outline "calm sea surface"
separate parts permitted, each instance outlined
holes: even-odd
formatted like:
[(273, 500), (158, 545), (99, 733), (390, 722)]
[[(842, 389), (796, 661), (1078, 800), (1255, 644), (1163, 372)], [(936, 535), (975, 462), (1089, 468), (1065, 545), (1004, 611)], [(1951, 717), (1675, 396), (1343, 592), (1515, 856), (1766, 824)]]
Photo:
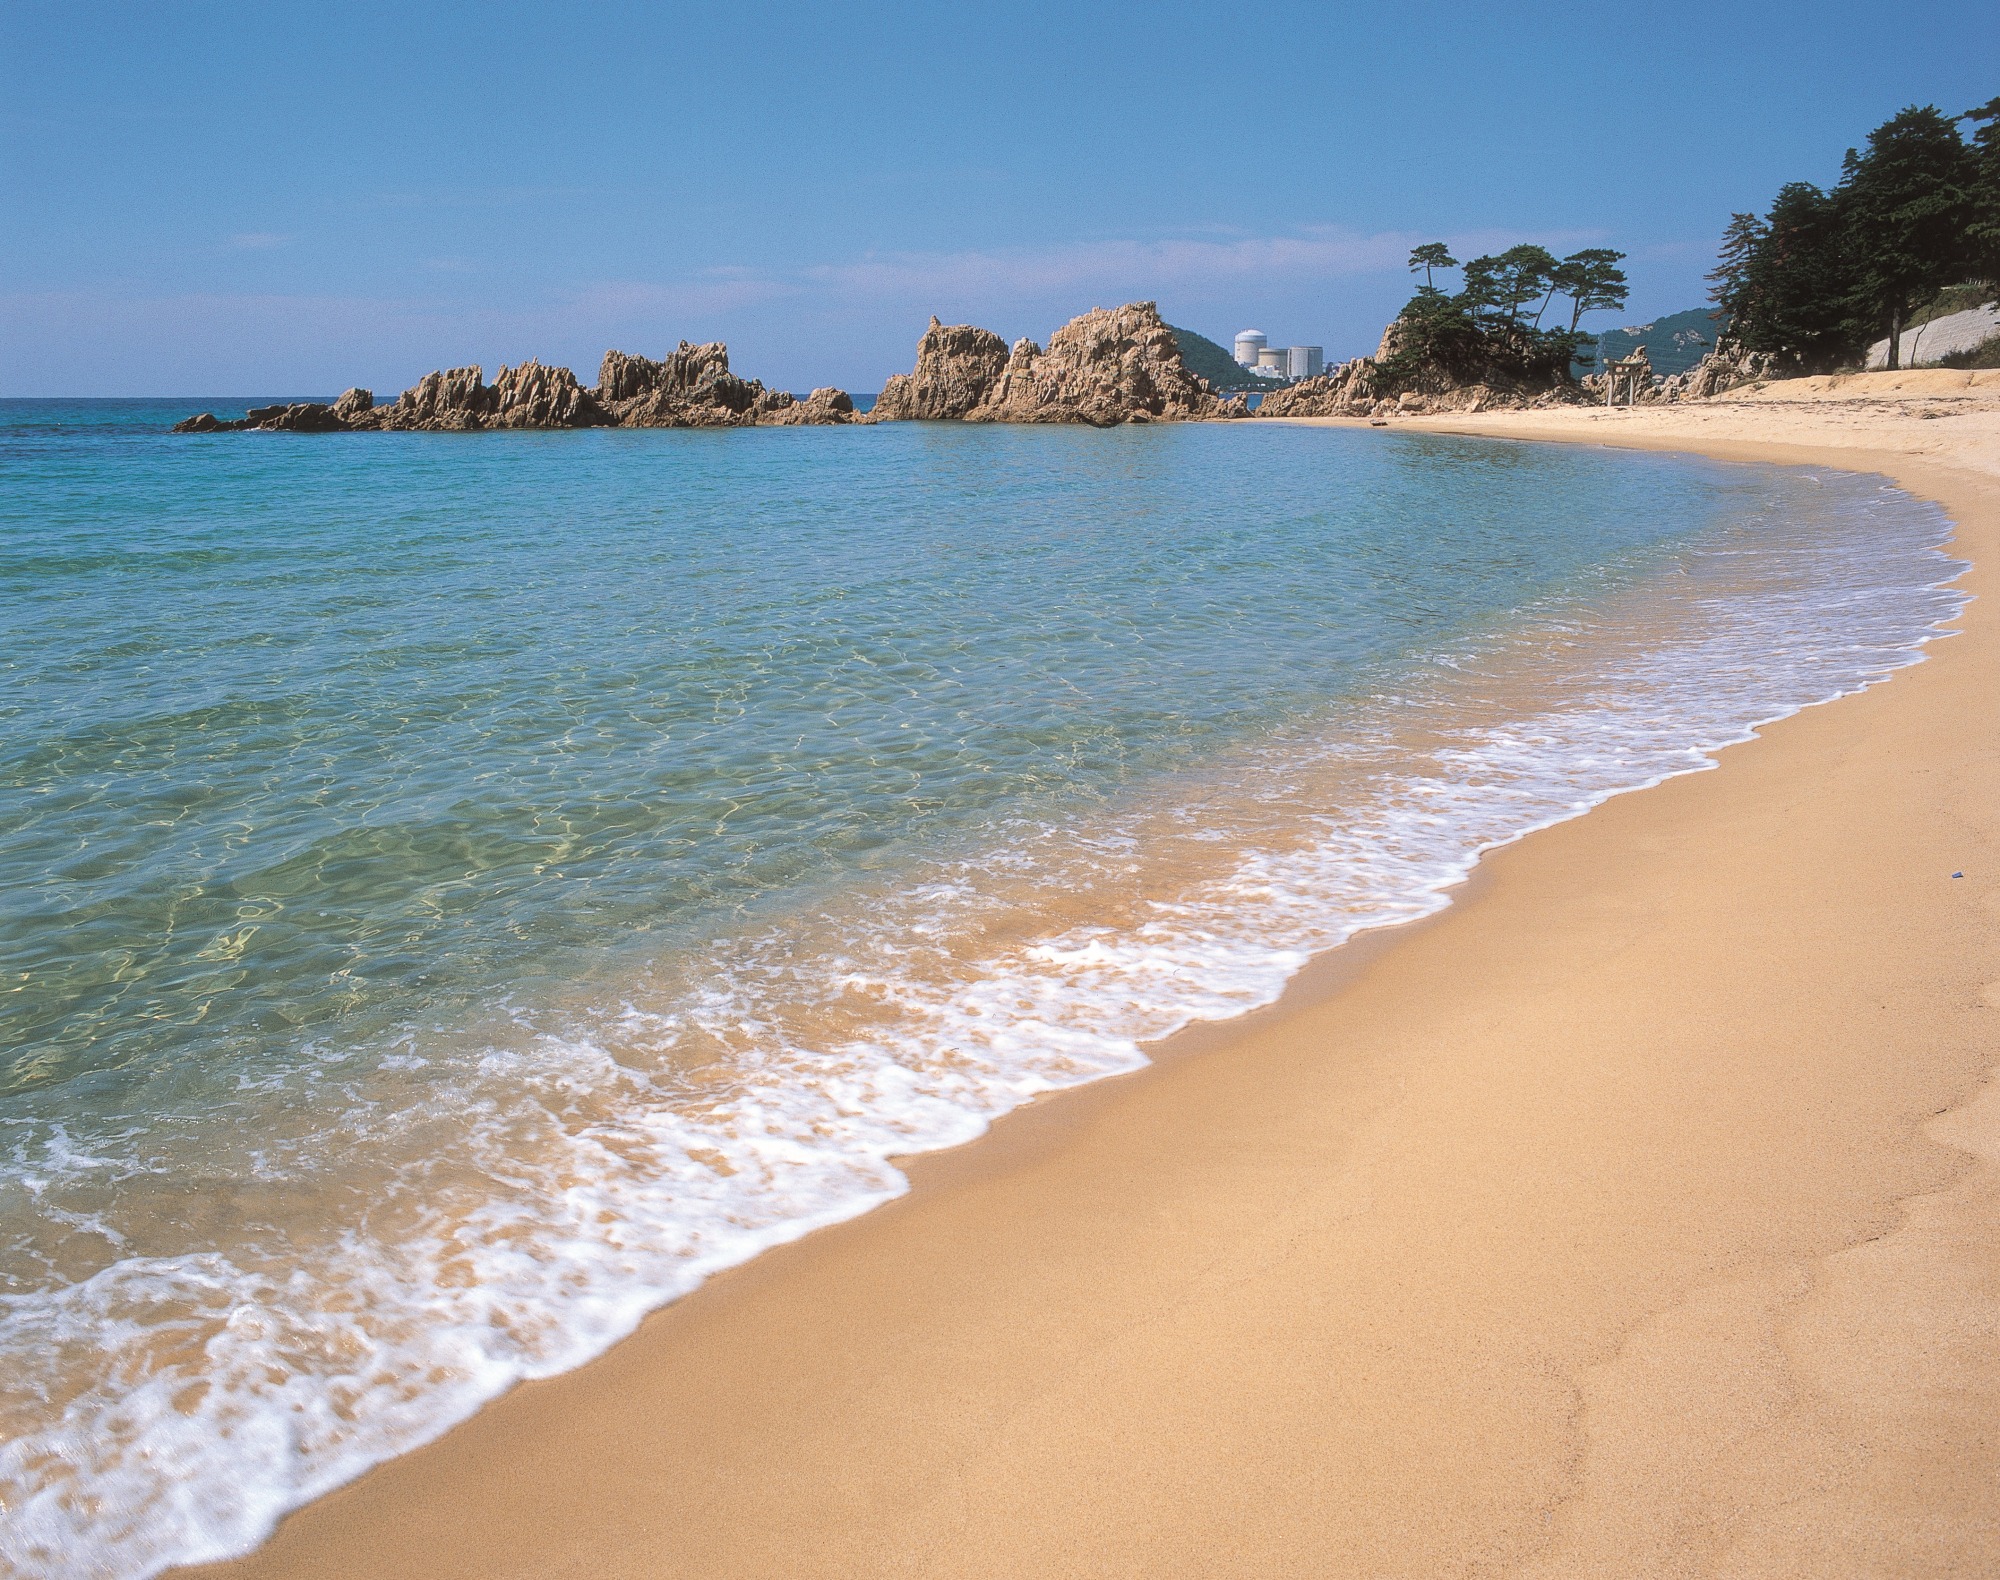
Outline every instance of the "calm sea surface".
[(903, 425), (851, 430), (169, 438), (168, 422), (219, 401), (0, 403), (0, 1565), (22, 1575), (131, 1576), (252, 1547), (282, 1511), (439, 1432), (515, 1381), (576, 1365), (710, 1272), (899, 1192), (892, 1156), (964, 1140), (1035, 1093), (1134, 1067), (1144, 1040), (1269, 1001), (1311, 951), (1436, 908), (1482, 849), (1708, 759), (1702, 750), (1902, 665), (1956, 607), (1940, 514), (1867, 478), (1590, 449), (1249, 425), (1094, 430)]

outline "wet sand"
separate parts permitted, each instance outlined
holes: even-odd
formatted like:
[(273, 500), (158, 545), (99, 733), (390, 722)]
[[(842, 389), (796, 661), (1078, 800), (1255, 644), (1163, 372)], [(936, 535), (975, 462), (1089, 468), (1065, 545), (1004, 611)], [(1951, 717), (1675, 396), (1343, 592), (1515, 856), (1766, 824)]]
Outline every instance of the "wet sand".
[(1624, 797), (1491, 856), (1447, 913), (1322, 959), (1272, 1010), (1175, 1039), (1154, 1069), (1032, 1106), (971, 1147), (915, 1161), (909, 1198), (723, 1275), (580, 1372), (519, 1389), (446, 1437), (302, 1511), (228, 1576), (870, 1576), (1976, 1575), (2000, 1552), (2000, 1056), (2000, 599), (2000, 376), (1914, 375), (1785, 386), (1684, 410), (1508, 414), (1391, 424), (1548, 440), (1624, 443), (1881, 472), (1948, 507), (1975, 594), (1960, 634), (1881, 687), (1778, 723), (1707, 772)]

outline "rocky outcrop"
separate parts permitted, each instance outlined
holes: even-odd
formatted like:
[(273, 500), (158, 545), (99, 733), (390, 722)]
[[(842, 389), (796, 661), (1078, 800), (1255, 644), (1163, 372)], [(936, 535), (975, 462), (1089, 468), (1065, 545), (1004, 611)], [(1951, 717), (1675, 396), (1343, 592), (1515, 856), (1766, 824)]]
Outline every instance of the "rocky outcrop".
[(484, 382), (482, 368), (475, 366), (432, 372), (388, 406), (376, 407), (365, 391), (350, 391), (334, 409), (354, 398), (343, 425), (348, 428), (394, 431), (479, 431), (483, 430), (577, 428), (608, 425), (612, 420), (589, 392), (581, 387), (572, 370), (529, 361), (513, 368), (503, 367), (491, 386)]
[(919, 344), (916, 370), (888, 380), (871, 416), (876, 421), (957, 419), (978, 422), (1073, 423), (1107, 426), (1130, 422), (1196, 420), (1243, 415), (1242, 401), (1225, 401), (1186, 368), (1175, 338), (1151, 301), (1108, 310), (1097, 308), (1054, 332), (1046, 349), (1024, 338), (1009, 351), (996, 334), (970, 326), (943, 326), (935, 317)]
[(854, 421), (852, 401), (841, 391), (824, 388), (801, 402), (788, 392), (768, 390), (759, 381), (745, 380), (730, 371), (727, 348), (721, 342), (696, 345), (683, 341), (677, 350), (659, 361), (615, 351), (605, 353), (595, 396), (621, 427), (714, 427), (840, 423)]
[(970, 325), (944, 325), (933, 315), (929, 327), (919, 341), (915, 371), (890, 376), (870, 413), (876, 421), (964, 419), (982, 405), (1010, 362), (1006, 342), (993, 332)]
[[(1458, 374), (1434, 364), (1412, 365), (1397, 323), (1387, 328), (1375, 358), (1357, 358), (1320, 376), (1267, 394), (1257, 410), (1257, 417), (1381, 417), (1509, 409), (1533, 409), (1604, 402), (1608, 375), (1599, 372), (1578, 380), (1514, 379), (1491, 367), (1482, 373)], [(1773, 355), (1725, 347), (1687, 370), (1662, 378), (1639, 371), (1638, 405), (1712, 398), (1742, 386), (1784, 376)], [(1621, 380), (1618, 399), (1624, 405), (1630, 385)]]
[(1311, 417), (1371, 415), (1381, 397), (1374, 359), (1363, 357), (1338, 365), (1322, 374), (1266, 393), (1255, 412), (1258, 417)]
[(723, 344), (692, 345), (686, 342), (660, 362), (615, 351), (605, 353), (596, 390), (583, 387), (570, 369), (531, 361), (502, 370), (490, 386), (478, 365), (431, 372), (387, 406), (376, 406), (370, 391), (351, 388), (334, 403), (299, 403), (250, 409), (240, 421), (224, 421), (204, 412), (175, 425), (176, 434), (247, 430), (302, 432), (392, 431), (476, 431), (510, 429), (569, 429), (602, 426), (655, 427), (834, 424), (857, 420), (851, 399), (838, 389), (817, 389), (805, 401), (732, 374)]
[[(1730, 344), (1703, 357), (1695, 366), (1665, 377), (1642, 377), (1633, 404), (1663, 404), (1718, 398), (1738, 389), (1796, 375), (1797, 369), (1772, 352), (1748, 352)], [(1597, 404), (1605, 401), (1607, 375), (1599, 372), (1581, 380), (1584, 400)], [(1621, 384), (1616, 396), (1620, 405), (1626, 404), (1631, 393), (1629, 385)]]
[(762, 424), (775, 426), (792, 425), (836, 425), (856, 422), (858, 416), (851, 397), (844, 391), (831, 387), (814, 389), (802, 402), (788, 395), (782, 396), (786, 403), (759, 419)]
[(1704, 357), (1692, 368), (1663, 380), (1656, 388), (1656, 398), (1666, 401), (1708, 399), (1747, 385), (1785, 376), (1776, 354), (1747, 352), (1733, 346), (1724, 346)]
[(313, 433), (365, 431), (461, 431), (572, 428), (608, 425), (612, 420), (568, 368), (546, 366), (533, 360), (513, 368), (503, 367), (492, 386), (484, 382), (482, 369), (476, 366), (432, 372), (388, 406), (376, 406), (370, 391), (352, 387), (333, 403), (298, 403), (249, 409), (241, 421), (224, 422), (205, 412), (174, 426), (173, 432), (263, 431)]
[(348, 431), (355, 426), (355, 418), (368, 412), (372, 404), (372, 395), (366, 391), (351, 388), (334, 403), (295, 403), (249, 408), (242, 420), (224, 421), (205, 411), (176, 424), (169, 431), (175, 433), (205, 433), (252, 430), (315, 433)]
[(997, 335), (970, 325), (943, 326), (934, 316), (920, 343), (914, 372), (889, 379), (871, 414), (861, 417), (844, 391), (818, 388), (803, 400), (732, 373), (725, 345), (687, 343), (658, 360), (614, 350), (605, 353), (595, 388), (584, 388), (569, 369), (532, 361), (506, 369), (489, 386), (477, 365), (433, 372), (388, 405), (377, 406), (368, 390), (350, 390), (336, 402), (257, 408), (235, 423), (204, 412), (176, 426), (176, 432), (204, 433), (246, 428), (273, 431), (474, 431), (515, 428), (788, 426), (907, 420), (1091, 424), (1194, 420), (1246, 416), (1242, 398), (1225, 400), (1185, 366), (1176, 337), (1150, 301), (1084, 314), (1053, 333), (1046, 348), (1024, 338), (1009, 349)]
[(1259, 418), (1302, 417), (1341, 417), (1364, 418), (1543, 407), (1573, 403), (1577, 396), (1570, 389), (1528, 390), (1481, 382), (1456, 384), (1436, 379), (1427, 389), (1395, 388), (1375, 358), (1356, 358), (1314, 378), (1275, 391), (1265, 397), (1254, 413)]

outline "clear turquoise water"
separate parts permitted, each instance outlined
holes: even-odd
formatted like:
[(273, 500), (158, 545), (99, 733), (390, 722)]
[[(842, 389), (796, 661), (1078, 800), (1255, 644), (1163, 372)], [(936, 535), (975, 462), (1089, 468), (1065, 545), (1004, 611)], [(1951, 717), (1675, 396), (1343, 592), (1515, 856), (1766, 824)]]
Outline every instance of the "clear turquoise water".
[(962, 1139), (1033, 1092), (1131, 1067), (1145, 1037), (1268, 1000), (1309, 951), (1432, 907), (1483, 847), (1674, 771), (1761, 721), (1885, 674), (1953, 611), (1938, 515), (1869, 480), (1608, 451), (1250, 425), (1088, 431), (923, 425), (735, 432), (167, 437), (181, 403), (0, 403), (0, 1427), (0, 1555), (26, 1572), (121, 1576), (252, 1545), (281, 1510), (440, 1430), (516, 1379), (572, 1366), (712, 1270), (900, 1190), (889, 1156)]

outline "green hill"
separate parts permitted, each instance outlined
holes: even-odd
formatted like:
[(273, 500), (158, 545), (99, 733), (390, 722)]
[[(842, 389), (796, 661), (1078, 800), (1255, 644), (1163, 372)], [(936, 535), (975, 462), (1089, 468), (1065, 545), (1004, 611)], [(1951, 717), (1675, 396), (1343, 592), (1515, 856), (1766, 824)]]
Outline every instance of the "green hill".
[(1648, 324), (1604, 331), (1598, 335), (1591, 371), (1600, 370), (1607, 361), (1628, 357), (1639, 345), (1644, 345), (1654, 374), (1671, 375), (1693, 367), (1713, 346), (1717, 326), (1708, 308), (1696, 308), (1660, 318)]
[(1186, 366), (1218, 392), (1225, 394), (1247, 391), (1268, 391), (1282, 386), (1283, 381), (1258, 378), (1238, 365), (1230, 352), (1221, 345), (1192, 331), (1169, 325)]

